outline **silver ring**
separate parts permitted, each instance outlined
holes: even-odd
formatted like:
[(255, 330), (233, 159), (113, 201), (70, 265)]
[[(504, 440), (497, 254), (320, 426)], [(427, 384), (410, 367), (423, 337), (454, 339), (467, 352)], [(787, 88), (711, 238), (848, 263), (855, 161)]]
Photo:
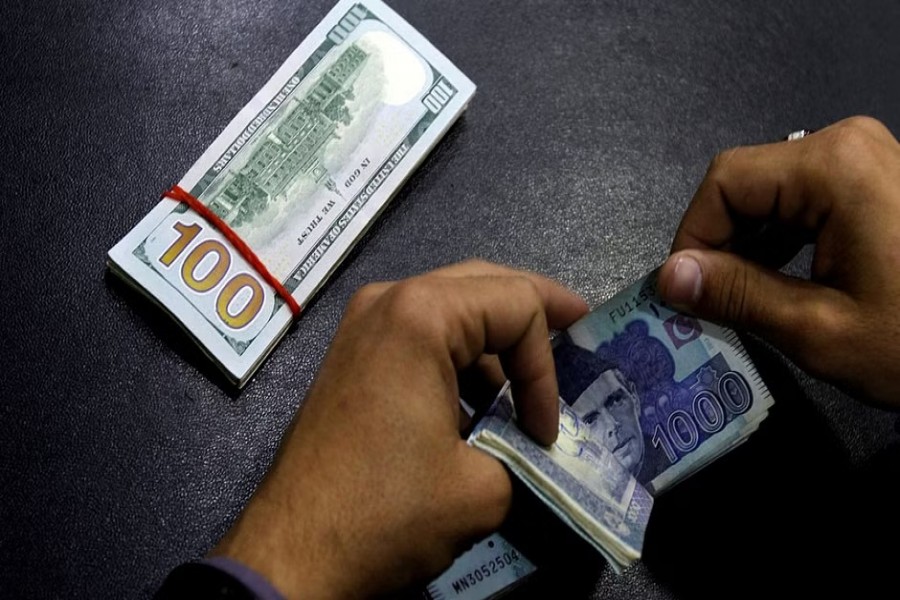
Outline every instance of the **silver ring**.
[(793, 141), (801, 139), (813, 133), (813, 130), (801, 129), (796, 131), (792, 132), (785, 137), (785, 141)]

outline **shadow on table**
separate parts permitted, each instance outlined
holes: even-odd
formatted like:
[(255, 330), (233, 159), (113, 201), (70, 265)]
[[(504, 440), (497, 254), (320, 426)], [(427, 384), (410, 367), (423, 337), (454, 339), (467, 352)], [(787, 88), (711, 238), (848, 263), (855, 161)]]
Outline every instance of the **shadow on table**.
[(862, 467), (851, 468), (849, 456), (781, 360), (751, 341), (744, 340), (776, 402), (769, 417), (750, 442), (658, 500), (646, 540), (644, 562), (655, 579), (682, 598), (756, 598), (777, 592), (797, 590), (808, 597), (818, 594), (829, 596), (838, 588), (851, 587), (856, 597), (865, 590), (893, 590), (894, 574), (887, 561), (896, 562), (896, 551), (877, 548), (890, 548), (900, 528), (900, 494), (894, 484), (900, 471), (900, 446), (891, 446)]
[(195, 341), (163, 309), (119, 278), (107, 269), (104, 278), (109, 290), (124, 299), (129, 307), (150, 327), (151, 331), (179, 356), (225, 392), (233, 400), (239, 398), (241, 391), (216, 366), (211, 359), (207, 357)]
[(604, 598), (660, 596), (684, 598), (758, 598), (768, 594), (796, 591), (807, 597), (832, 594), (839, 588), (851, 587), (855, 597), (869, 589), (874, 597), (892, 589), (898, 552), (893, 547), (900, 528), (900, 492), (894, 482), (900, 480), (900, 445), (891, 446), (862, 467), (851, 468), (847, 454), (781, 359), (751, 340), (745, 342), (776, 401), (770, 415), (750, 441), (657, 499), (646, 537), (642, 562), (617, 577), (589, 545), (568, 529), (525, 490), (518, 488), (512, 514), (501, 532), (540, 568), (531, 580), (513, 593), (513, 598)]

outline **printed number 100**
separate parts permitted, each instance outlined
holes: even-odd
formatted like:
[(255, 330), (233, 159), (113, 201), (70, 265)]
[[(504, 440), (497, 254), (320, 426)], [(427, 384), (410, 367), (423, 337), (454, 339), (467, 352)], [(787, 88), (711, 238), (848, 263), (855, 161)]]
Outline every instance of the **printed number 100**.
[[(218, 240), (210, 239), (197, 244), (188, 254), (181, 267), (181, 279), (189, 289), (202, 295), (219, 289), (215, 304), (217, 316), (231, 329), (241, 329), (253, 321), (263, 305), (264, 291), (258, 280), (247, 273), (241, 273), (231, 277), (225, 285), (220, 285), (231, 267), (232, 259), (229, 249)], [(173, 227), (180, 235), (169, 248), (159, 258), (160, 263), (170, 268), (203, 229), (199, 224), (185, 224), (177, 221)], [(198, 268), (201, 264), (208, 265), (211, 259), (212, 265), (198, 273)], [(243, 290), (249, 290), (249, 299), (241, 303), (235, 301), (240, 297), (246, 298), (248, 293)]]

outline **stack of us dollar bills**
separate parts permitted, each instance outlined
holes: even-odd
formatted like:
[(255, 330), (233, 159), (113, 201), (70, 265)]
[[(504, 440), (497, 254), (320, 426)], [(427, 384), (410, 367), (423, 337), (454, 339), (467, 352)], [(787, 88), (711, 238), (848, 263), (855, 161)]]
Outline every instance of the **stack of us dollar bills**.
[[(379, 0), (342, 1), (328, 14), (178, 183), (233, 229), (301, 306), (307, 303), (388, 203), (392, 196), (465, 109), (475, 90), (473, 83), (405, 21)], [(288, 329), (293, 317), (288, 305), (216, 228), (184, 204), (165, 198), (109, 252), (108, 263), (113, 272), (171, 314), (232, 381), (242, 387)]]

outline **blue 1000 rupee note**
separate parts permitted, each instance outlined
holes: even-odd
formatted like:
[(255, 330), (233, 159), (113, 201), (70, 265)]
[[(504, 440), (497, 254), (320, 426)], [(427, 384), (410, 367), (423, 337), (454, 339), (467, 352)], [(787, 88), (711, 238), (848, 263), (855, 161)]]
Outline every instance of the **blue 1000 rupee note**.
[(603, 554), (617, 572), (640, 557), (645, 531), (654, 499), (649, 494), (602, 443), (580, 435), (577, 417), (568, 406), (560, 402), (560, 437), (550, 448), (541, 447), (516, 427), (510, 385), (506, 384), (495, 402), (470, 435), (470, 443), (498, 458), (565, 522)]
[(656, 271), (639, 280), (569, 328), (554, 340), (553, 351), (559, 385), (560, 426), (557, 441), (549, 448), (541, 447), (518, 429), (508, 384), (469, 438), (470, 443), (499, 458), (565, 522), (602, 552), (617, 571), (639, 558), (654, 495), (689, 476), (746, 440), (758, 427), (774, 401), (734, 331), (674, 311), (662, 302), (656, 290)]
[(751, 432), (772, 405), (772, 398), (734, 331), (677, 312), (666, 306), (657, 295), (655, 271), (620, 293), (555, 339), (554, 354), (561, 399), (577, 417), (581, 436), (603, 442), (621, 464), (654, 494), (690, 475)]

